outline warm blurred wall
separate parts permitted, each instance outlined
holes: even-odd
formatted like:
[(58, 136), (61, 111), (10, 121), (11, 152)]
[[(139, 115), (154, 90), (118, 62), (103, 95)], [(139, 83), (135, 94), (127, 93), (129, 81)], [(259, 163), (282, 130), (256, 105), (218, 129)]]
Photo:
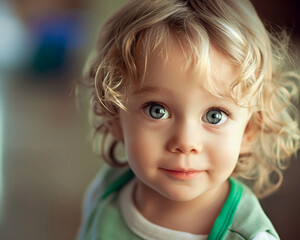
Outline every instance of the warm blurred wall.
[[(263, 207), (283, 240), (291, 240), (298, 239), (300, 234), (299, 221), (300, 223), (300, 210), (299, 206), (300, 198), (300, 181), (299, 177), (300, 161), (300, 154), (298, 154), (298, 159), (292, 159), (290, 167), (284, 171), (284, 177), (283, 184), (277, 192), (271, 196), (261, 201)], [(291, 35), (292, 49), (291, 47), (292, 56), (295, 62), (295, 66), (300, 74), (300, 0), (251, 0), (262, 20), (268, 24), (266, 25), (271, 25), (274, 30), (279, 30), (284, 27)], [(298, 110), (300, 106), (298, 102)]]

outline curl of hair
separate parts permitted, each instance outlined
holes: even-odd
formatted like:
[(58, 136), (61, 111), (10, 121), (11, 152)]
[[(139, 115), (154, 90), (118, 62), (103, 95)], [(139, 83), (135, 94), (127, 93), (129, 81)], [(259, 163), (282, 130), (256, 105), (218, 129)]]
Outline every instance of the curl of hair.
[[(288, 72), (286, 63), (289, 62), (288, 46), (289, 36), (283, 31), (281, 35), (276, 36), (267, 31), (250, 2), (245, 0), (136, 0), (128, 3), (108, 19), (101, 29), (96, 48), (87, 62), (84, 72), (84, 85), (91, 89), (91, 113), (94, 130), (94, 136), (101, 136), (101, 142), (96, 144), (106, 161), (115, 166), (123, 166), (125, 163), (119, 163), (114, 153), (114, 149), (117, 143), (115, 139), (109, 139), (110, 124), (117, 119), (119, 109), (126, 110), (126, 96), (142, 84), (143, 77), (139, 74), (135, 57), (138, 46), (141, 46), (145, 59), (145, 67), (149, 55), (160, 45), (164, 46), (166, 62), (168, 50), (168, 39), (174, 37), (187, 48), (191, 54), (186, 56), (187, 65), (192, 63), (204, 74), (209, 75), (211, 69), (209, 54), (211, 45), (227, 55), (229, 61), (240, 69), (239, 77), (234, 82), (231, 87), (230, 94), (237, 103), (251, 108), (253, 114), (247, 126), (254, 129), (257, 133), (249, 152), (240, 155), (233, 175), (248, 184), (259, 197), (267, 196), (278, 188), (282, 181), (282, 170), (286, 168), (292, 155), (296, 153), (299, 148), (300, 136), (297, 119), (297, 112), (292, 102), (298, 96), (299, 76), (294, 72)], [(217, 95), (214, 83), (203, 76), (203, 85), (212, 93)]]

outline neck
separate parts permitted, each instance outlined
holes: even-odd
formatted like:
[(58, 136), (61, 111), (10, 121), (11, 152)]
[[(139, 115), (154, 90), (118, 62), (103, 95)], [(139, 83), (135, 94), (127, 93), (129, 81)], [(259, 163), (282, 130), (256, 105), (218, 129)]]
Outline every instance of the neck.
[(194, 234), (199, 234), (208, 235), (228, 195), (230, 186), (228, 180), (221, 185), (202, 194), (196, 198), (188, 201), (175, 201), (167, 198), (139, 181), (138, 182), (133, 197), (134, 203), (142, 215), (148, 220), (153, 223), (163, 227), (179, 231), (188, 232)]

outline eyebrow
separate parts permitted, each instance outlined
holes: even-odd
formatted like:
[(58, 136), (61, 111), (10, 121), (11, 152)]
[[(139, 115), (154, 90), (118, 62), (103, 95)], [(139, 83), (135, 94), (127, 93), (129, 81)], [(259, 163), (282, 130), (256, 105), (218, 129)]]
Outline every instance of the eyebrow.
[[(133, 94), (134, 95), (139, 96), (143, 95), (160, 94), (164, 94), (171, 93), (173, 92), (169, 90), (164, 88), (153, 86), (145, 86), (141, 88), (134, 91)], [(212, 101), (222, 101), (222, 103), (227, 105), (227, 104), (232, 106), (234, 107), (238, 106), (236, 104), (230, 96), (225, 95), (220, 98), (211, 94), (209, 94), (208, 98)]]
[[(173, 92), (168, 89), (163, 88), (154, 86), (145, 86), (141, 88), (134, 91), (133, 94), (136, 95), (150, 94), (155, 93), (155, 94), (160, 93), (160, 94), (167, 93), (171, 93)], [(217, 97), (212, 94), (208, 94), (210, 95), (209, 98), (214, 99), (222, 100), (226, 102), (231, 102), (232, 100), (229, 95), (224, 95), (220, 98)]]
[(145, 94), (158, 93), (164, 93), (171, 92), (167, 89), (162, 88), (158, 87), (150, 86), (147, 86), (143, 87), (140, 89), (138, 89), (132, 93), (135, 95), (141, 95)]

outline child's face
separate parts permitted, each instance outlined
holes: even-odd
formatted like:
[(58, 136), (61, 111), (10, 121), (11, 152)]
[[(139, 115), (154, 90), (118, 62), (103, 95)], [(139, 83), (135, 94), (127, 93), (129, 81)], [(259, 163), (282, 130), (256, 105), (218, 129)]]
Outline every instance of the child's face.
[[(160, 48), (150, 56), (142, 89), (128, 96), (127, 111), (120, 110), (120, 120), (121, 132), (130, 166), (138, 178), (141, 185), (150, 192), (156, 192), (169, 199), (179, 201), (186, 201), (194, 199), (211, 190), (216, 189), (221, 186), (231, 174), (237, 162), (243, 138), (243, 134), (249, 118), (248, 108), (243, 108), (237, 105), (229, 98), (217, 98), (202, 88), (202, 83), (198, 76), (189, 69), (185, 69), (185, 60), (178, 42), (172, 41), (167, 64), (163, 61), (162, 56), (158, 54)], [(230, 85), (237, 75), (237, 71), (227, 62), (225, 56), (213, 49), (211, 53), (212, 70), (213, 70), (212, 78), (218, 84), (220, 93), (226, 95)], [(143, 57), (139, 53), (137, 57), (139, 70), (143, 74)]]

